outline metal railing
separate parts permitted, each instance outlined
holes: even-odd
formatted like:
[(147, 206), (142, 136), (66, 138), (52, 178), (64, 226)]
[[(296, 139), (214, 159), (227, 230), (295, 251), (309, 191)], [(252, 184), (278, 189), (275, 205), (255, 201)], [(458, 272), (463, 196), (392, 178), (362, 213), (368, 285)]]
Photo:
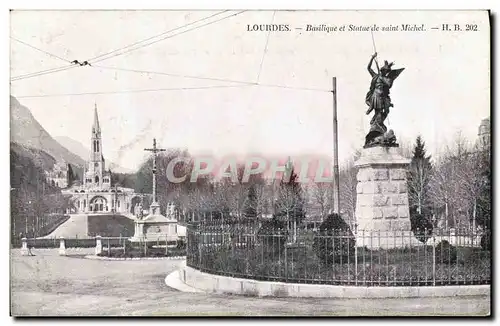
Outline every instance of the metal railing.
[(261, 230), (258, 225), (229, 225), (209, 223), (188, 224), (187, 233), (187, 265), (207, 273), (250, 279), (298, 283), (367, 286), (419, 286), (491, 284), (491, 272), (490, 233), (467, 230), (457, 230), (428, 232), (424, 230), (415, 234), (410, 231), (337, 231), (323, 232), (299, 229), (295, 237), (293, 230)]
[(137, 241), (131, 242), (129, 237), (108, 237), (94, 236), (96, 237), (78, 238), (22, 238), (20, 246), (22, 250), (41, 249), (59, 249), (61, 255), (61, 249), (72, 248), (96, 248), (95, 255), (103, 256), (126, 257), (147, 257), (151, 256), (155, 257), (168, 256), (185, 256), (186, 252), (185, 237), (178, 237), (174, 239), (170, 236), (159, 236), (155, 239), (146, 241), (144, 239)]

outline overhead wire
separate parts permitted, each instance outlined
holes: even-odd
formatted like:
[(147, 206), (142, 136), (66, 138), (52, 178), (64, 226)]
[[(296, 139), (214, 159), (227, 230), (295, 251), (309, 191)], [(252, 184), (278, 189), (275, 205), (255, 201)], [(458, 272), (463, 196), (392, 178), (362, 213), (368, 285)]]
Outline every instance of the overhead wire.
[[(248, 81), (235, 80), (223, 78), (198, 76), (185, 75), (162, 72), (114, 67), (91, 64), (90, 67), (105, 69), (131, 72), (138, 73), (144, 73), (162, 75), (185, 78), (225, 82), (241, 84), (243, 86), (248, 85), (298, 90), (324, 92), (330, 92), (330, 90), (315, 88), (294, 87), (292, 86), (260, 83), (259, 81), (264, 61), (267, 51), (270, 33), (270, 31), (267, 36), (263, 54), (260, 64), (256, 82)], [(103, 61), (136, 50), (172, 37), (186, 33), (240, 14), (247, 10), (244, 10), (192, 28), (173, 35), (168, 35), (152, 42), (141, 44), (143, 43), (171, 32), (185, 27), (214, 17), (228, 11), (228, 9), (173, 29), (126, 46), (100, 55), (87, 60), (90, 61), (97, 59), (95, 62)], [(46, 97), (75, 95), (114, 94), (134, 92), (157, 91), (165, 91), (229, 87), (237, 87), (233, 85), (225, 86), (190, 87), (186, 88), (168, 88), (149, 90), (138, 90), (105, 92), (95, 92), (64, 94), (48, 94), (44, 96), (37, 95), (31, 96), (22, 96), (23, 98), (36, 97)], [(20, 80), (58, 72), (77, 67), (78, 65), (57, 67), (27, 74), (16, 76), (11, 78), (12, 81)], [(44, 53), (57, 57), (57, 56), (21, 41), (25, 45), (32, 47)], [(135, 46), (133, 45), (140, 45), (140, 46), (132, 48), (124, 52), (119, 51)], [(275, 15), (276, 11), (273, 11), (273, 22)], [(58, 58), (67, 62), (70, 62), (62, 58)]]
[[(168, 35), (158, 40), (153, 41), (128, 50), (124, 52), (117, 53), (117, 52), (145, 42), (174, 31), (211, 18), (224, 13), (229, 10), (225, 10), (184, 25), (178, 27), (146, 39), (139, 41), (118, 49), (97, 56), (85, 61), (97, 60), (94, 62), (99, 62), (134, 51), (138, 49), (181, 34), (203, 27), (228, 18), (235, 16), (244, 12), (244, 11), (239, 12), (208, 23), (203, 25), (197, 26), (188, 30), (172, 35)], [(19, 42), (42, 52), (48, 55), (52, 56), (71, 64), (68, 66), (58, 67), (22, 75), (16, 76), (11, 78), (11, 81), (15, 81), (30, 78), (62, 71), (79, 66), (77, 65), (72, 65), (70, 61), (48, 52), (40, 49), (20, 40), (13, 38), (13, 40), (19, 41)], [(108, 55), (115, 53), (115, 54), (110, 56)]]
[[(257, 83), (259, 82), (265, 57), (267, 53), (268, 46), (271, 30), (269, 30), (267, 36), (265, 45), (263, 53), (259, 67), (258, 73), (256, 81)], [(271, 22), (271, 26), (274, 22), (274, 18), (275, 18), (276, 11), (273, 11), (272, 21)]]
[(60, 60), (65, 62), (70, 63), (70, 61), (59, 56), (41, 49), (25, 42), (14, 37), (10, 36), (11, 39), (19, 43), (36, 50), (45, 54), (49, 56)]
[(24, 79), (40, 76), (54, 73), (63, 71), (77, 67), (77, 65), (64, 65), (66, 66), (62, 66), (35, 72), (22, 75), (15, 76), (11, 78), (11, 81), (23, 80)]
[(171, 77), (185, 78), (192, 79), (205, 80), (216, 81), (241, 84), (275, 88), (281, 88), (299, 90), (313, 91), (326, 92), (330, 92), (332, 91), (327, 89), (313, 88), (295, 87), (291, 86), (274, 84), (269, 84), (252, 81), (245, 81), (214, 77), (210, 77), (178, 74), (148, 70), (130, 69), (117, 67), (97, 65), (94, 65), (91, 67), (111, 70), (129, 72), (143, 74), (148, 74), (163, 75)]
[(115, 50), (105, 53), (99, 55), (88, 59), (86, 60), (90, 62), (103, 57), (131, 47), (164, 35), (177, 30), (194, 24), (203, 21), (221, 14), (230, 10), (225, 10), (220, 12), (219, 12), (192, 22), (183, 25), (169, 30), (156, 35), (133, 43)]
[(35, 98), (54, 97), (73, 96), (96, 95), (114, 94), (137, 93), (147, 92), (168, 91), (175, 91), (196, 90), (200, 90), (217, 88), (221, 88), (244, 87), (248, 85), (212, 85), (210, 86), (191, 87), (169, 88), (146, 89), (132, 90), (114, 91), (92, 92), (72, 93), (50, 94), (37, 95), (33, 95), (15, 96), (18, 98)]
[[(210, 22), (188, 29), (172, 35), (168, 35), (157, 40), (147, 43), (141, 45), (137, 47), (129, 49), (123, 52), (118, 53), (110, 56), (101, 58), (96, 60), (87, 60), (92, 64), (113, 58), (119, 56), (126, 54), (131, 52), (145, 47), (170, 38), (204, 27), (226, 19), (233, 17), (242, 13), (247, 10), (241, 11)], [(186, 26), (183, 26), (175, 29), (179, 29)]]
[(39, 48), (21, 40), (11, 36), (10, 37), (12, 40), (31, 48), (52, 57), (70, 64), (71, 65), (66, 65), (52, 68), (25, 74), (11, 77), (11, 81), (15, 81), (38, 76), (61, 71), (68, 69), (72, 66), (70, 61), (57, 55)]

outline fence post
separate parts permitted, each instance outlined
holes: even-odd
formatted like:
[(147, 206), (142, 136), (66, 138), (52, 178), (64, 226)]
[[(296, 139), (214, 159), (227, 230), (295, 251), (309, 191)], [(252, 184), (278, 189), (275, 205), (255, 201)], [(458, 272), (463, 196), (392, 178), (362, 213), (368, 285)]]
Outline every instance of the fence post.
[(198, 234), (199, 239), (198, 244), (198, 267), (201, 268), (202, 260), (202, 245), (203, 239), (201, 227), (199, 225), (198, 229), (199, 235)]
[[(354, 248), (355, 253), (355, 284), (357, 287), (358, 283), (358, 246), (355, 242)], [(357, 238), (358, 240), (358, 231), (357, 229), (358, 225), (359, 224), (355, 223), (354, 227), (355, 235), (354, 237), (356, 242)], [(348, 246), (349, 248), (349, 243)]]
[(168, 238), (166, 233), (165, 236), (165, 256), (168, 256)]
[(65, 241), (64, 237), (60, 237), (60, 244), (59, 251), (59, 255), (64, 256), (66, 255), (66, 252)]
[(101, 254), (102, 252), (102, 243), (101, 236), (99, 235), (96, 236), (96, 241), (95, 254), (96, 256)]
[(28, 246), (27, 242), (27, 238), (25, 237), (24, 236), (21, 240), (22, 242), (21, 255), (24, 256), (28, 256), (29, 254)]
[(436, 280), (436, 250), (435, 236), (434, 232), (432, 232), (433, 244), (433, 259), (432, 263), (433, 269), (432, 271), (433, 275), (433, 286), (435, 286)]
[(288, 281), (288, 263), (287, 258), (288, 260), (288, 254), (287, 245), (288, 239), (286, 238), (284, 245), (284, 256), (285, 274), (285, 280)]

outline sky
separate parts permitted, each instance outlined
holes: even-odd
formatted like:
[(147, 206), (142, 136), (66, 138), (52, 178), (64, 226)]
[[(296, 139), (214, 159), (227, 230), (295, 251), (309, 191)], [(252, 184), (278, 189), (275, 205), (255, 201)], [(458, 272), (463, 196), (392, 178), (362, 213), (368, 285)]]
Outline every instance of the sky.
[[(171, 37), (134, 51), (114, 56), (87, 66), (11, 81), (11, 94), (30, 110), (43, 127), (53, 136), (67, 136), (89, 147), (94, 106), (98, 106), (105, 158), (125, 168), (136, 169), (147, 154), (142, 149), (151, 146), (154, 136), (159, 146), (187, 148), (194, 154), (243, 157), (249, 153), (267, 156), (286, 155), (332, 156), (333, 148), (332, 123), (333, 118), (332, 77), (336, 77), (340, 162), (349, 159), (357, 148), (362, 147), (371, 116), (365, 115), (367, 107), (364, 101), (371, 79), (366, 67), (375, 46), (380, 60), (396, 61), (394, 67), (405, 69), (392, 86), (391, 95), (394, 106), (386, 122), (401, 142), (410, 142), (421, 134), (430, 153), (435, 154), (459, 132), (469, 140), (475, 140), (481, 120), (490, 115), (490, 53), (488, 16), (486, 11), (249, 11), (189, 31), (185, 30), (240, 12), (224, 13), (165, 35)], [(87, 60), (217, 13), (208, 11), (11, 11), (11, 43), (11, 77), (68, 65), (64, 60)], [(381, 31), (369, 32), (309, 32), (306, 24), (334, 26), (397, 26), (403, 24), (425, 24), (425, 32)], [(289, 24), (289, 32), (247, 31), (247, 24)], [(453, 31), (431, 30), (445, 23), (477, 25), (477, 31)], [(164, 73), (185, 76), (201, 76), (213, 79), (174, 78)], [(259, 82), (258, 86), (212, 79)], [(114, 70), (109, 67), (132, 70), (153, 71), (158, 74)], [(27, 44), (61, 58), (56, 58), (25, 45)], [(151, 88), (158, 91), (136, 92)], [(278, 85), (287, 87), (267, 87), (263, 85)]]

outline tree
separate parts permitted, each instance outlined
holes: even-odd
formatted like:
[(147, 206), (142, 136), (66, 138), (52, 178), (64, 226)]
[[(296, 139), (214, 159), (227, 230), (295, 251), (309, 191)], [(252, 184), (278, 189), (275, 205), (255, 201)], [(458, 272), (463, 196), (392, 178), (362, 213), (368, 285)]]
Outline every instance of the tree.
[(290, 173), (290, 178), (288, 182), (282, 177), (278, 191), (278, 197), (276, 202), (275, 215), (276, 218), (286, 221), (288, 231), (293, 224), (293, 241), (296, 241), (297, 231), (297, 225), (301, 223), (305, 219), (304, 200), (301, 186), (298, 180), (298, 176), (294, 171), (293, 167), (286, 173)]
[(249, 186), (247, 198), (245, 202), (244, 207), (243, 213), (245, 218), (248, 219), (255, 219), (257, 216), (257, 194), (256, 185), (253, 184)]
[(332, 207), (331, 202), (332, 204), (332, 196), (333, 186), (331, 182), (322, 182), (320, 183), (313, 183), (311, 191), (311, 197), (312, 201), (316, 206), (319, 210), (319, 214), (322, 222), (325, 219), (329, 211)]
[[(156, 189), (157, 193), (157, 199), (161, 207), (161, 211), (165, 213), (168, 203), (173, 202), (178, 208), (183, 202), (179, 193), (188, 193), (199, 183), (190, 183), (190, 176), (193, 166), (191, 157), (187, 150), (183, 150), (175, 148), (172, 148), (157, 155), (157, 170), (156, 179), (157, 185)], [(134, 177), (126, 175), (122, 175), (116, 174), (114, 179), (129, 185), (134, 185), (135, 192), (142, 193), (152, 193), (152, 180), (153, 156), (150, 156), (140, 167)], [(168, 180), (167, 171), (170, 162), (174, 159), (179, 157), (185, 159), (186, 161), (176, 163), (173, 172), (174, 176), (179, 177), (186, 175), (185, 181), (180, 183), (173, 183)], [(204, 178), (198, 178), (201, 184)]]
[(53, 158), (43, 151), (26, 148), (21, 148), (16, 143), (13, 147), (11, 143), (10, 169), (11, 221), (13, 239), (18, 237), (20, 233), (28, 237), (38, 236), (40, 230), (48, 221), (51, 213), (63, 213), (69, 204), (67, 199), (62, 195), (60, 190), (47, 182), (44, 168), (51, 169), (53, 165), (48, 164), (48, 160), (55, 162)]
[(354, 229), (354, 224), (356, 220), (355, 216), (357, 193), (357, 174), (358, 170), (354, 164), (355, 160), (359, 157), (360, 153), (357, 151), (354, 157), (348, 161), (346, 165), (341, 169), (339, 173), (340, 191), (340, 210), (346, 218), (351, 228)]
[(491, 193), (490, 178), (490, 161), (488, 151), (479, 151), (471, 147), (469, 142), (463, 137), (461, 133), (457, 133), (450, 146), (446, 146), (444, 152), (437, 162), (437, 166), (434, 169), (430, 183), (430, 190), (431, 198), (435, 208), (445, 212), (445, 220), (447, 224), (451, 222), (453, 227), (457, 228), (461, 226), (476, 227), (476, 222), (483, 226), (489, 218), (491, 202), (490, 191)]
[(490, 183), (491, 177), (490, 156), (488, 150), (477, 150), (477, 148), (469, 153), (463, 163), (462, 168), (458, 170), (460, 180), (462, 180), (460, 190), (461, 196), (468, 207), (468, 215), (470, 216), (471, 224), (470, 226), (475, 230), (478, 224), (487, 228), (489, 227), (489, 219), (491, 211), (491, 187)]
[(425, 143), (419, 135), (416, 139), (416, 143), (413, 152), (413, 156), (411, 160), (409, 174), (407, 183), (408, 185), (408, 194), (409, 198), (410, 212), (416, 213), (430, 218), (431, 212), (431, 204), (429, 194), (429, 185), (432, 171), (431, 156), (426, 154)]

